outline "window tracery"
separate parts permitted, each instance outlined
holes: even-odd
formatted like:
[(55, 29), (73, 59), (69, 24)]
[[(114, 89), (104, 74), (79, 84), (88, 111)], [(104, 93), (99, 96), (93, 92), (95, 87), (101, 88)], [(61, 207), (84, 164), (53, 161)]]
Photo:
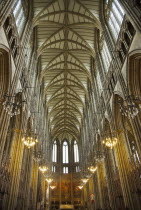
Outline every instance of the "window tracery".
[(79, 172), (80, 172), (80, 170), (79, 166), (76, 166), (75, 170), (76, 168), (76, 173)]
[(63, 173), (66, 174), (68, 173), (68, 167), (63, 167)]
[(105, 40), (104, 39), (103, 47), (101, 53), (104, 66), (106, 72), (108, 72), (108, 71), (110, 64), (112, 58), (110, 54), (109, 49)]
[(96, 77), (98, 88), (101, 95), (102, 89), (102, 84), (99, 71), (97, 71), (97, 73)]
[(54, 172), (55, 174), (56, 170), (56, 166), (52, 166), (52, 172)]
[(136, 32), (133, 26), (129, 20), (125, 20), (124, 25), (123, 23), (124, 27), (121, 31), (120, 39), (118, 43), (119, 49), (120, 49), (118, 53), (119, 55), (119, 57), (121, 64), (124, 62), (125, 57), (127, 54), (132, 41), (134, 36)]
[(17, 37), (17, 34), (16, 29), (13, 23), (13, 18), (10, 14), (10, 17), (9, 15), (5, 21), (4, 25), (5, 33), (6, 33), (10, 48), (11, 48), (12, 54), (14, 59), (16, 59), (19, 51), (19, 46), (18, 48), (19, 41)]
[(107, 14), (108, 24), (111, 32), (115, 41), (117, 40), (120, 30), (122, 23), (125, 13), (120, 4), (118, 1), (119, 0), (114, 0), (111, 5), (111, 8), (106, 12), (110, 14)]
[(21, 35), (24, 25), (24, 24), (26, 20), (26, 18), (24, 10), (22, 3), (22, 0), (18, 0), (18, 1), (13, 11), (14, 16), (15, 18), (17, 29), (19, 33), (19, 35)]

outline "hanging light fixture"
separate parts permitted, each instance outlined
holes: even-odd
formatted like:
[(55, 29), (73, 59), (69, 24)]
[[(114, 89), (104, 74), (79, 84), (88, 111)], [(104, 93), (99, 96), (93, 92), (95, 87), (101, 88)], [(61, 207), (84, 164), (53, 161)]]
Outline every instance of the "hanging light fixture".
[(130, 118), (134, 118), (139, 112), (140, 111), (139, 108), (141, 108), (141, 101), (138, 96), (130, 95), (129, 95), (125, 97), (125, 100), (120, 99), (119, 98), (118, 103), (120, 106), (120, 110), (121, 114), (129, 118), (132, 117)]
[(36, 162), (40, 162), (41, 158), (42, 160), (43, 155), (41, 150), (36, 151), (36, 149), (33, 153), (34, 155), (34, 159)]
[(47, 178), (46, 180), (49, 184), (54, 180), (52, 178)]
[(43, 165), (39, 167), (39, 170), (43, 173), (45, 173), (48, 169), (48, 167), (44, 165)]
[(38, 135), (33, 133), (33, 132), (30, 132), (28, 135), (27, 133), (23, 135), (25, 136), (22, 138), (22, 141), (27, 148), (30, 149), (31, 147), (35, 146), (35, 145), (38, 141), (37, 136)]
[(81, 179), (84, 184), (86, 184), (88, 182), (88, 178), (83, 178)]
[(81, 190), (82, 188), (83, 190), (83, 186), (80, 185), (80, 186), (77, 187)]
[(103, 144), (111, 149), (116, 146), (117, 142), (117, 137), (111, 136), (107, 137), (109, 136), (105, 137), (104, 141), (103, 139)]
[(96, 167), (92, 166), (91, 166), (87, 168), (89, 169), (88, 170), (93, 173), (97, 170), (97, 165)]
[(50, 186), (50, 187), (52, 190), (56, 188), (56, 186), (52, 186), (54, 185)]
[(47, 163), (47, 161), (45, 157), (44, 156), (40, 163), (39, 170), (43, 173), (44, 177), (48, 178), (49, 174), (48, 177), (46, 174), (45, 176), (45, 171), (46, 173), (48, 169), (49, 171), (49, 165), (48, 167), (49, 163)]
[[(4, 95), (5, 100), (2, 104), (4, 108), (4, 109), (8, 114), (9, 115), (12, 117), (20, 114), (21, 108), (23, 103), (26, 103), (25, 99), (24, 101), (23, 101), (17, 97), (15, 96), (17, 95), (11, 95), (5, 94), (7, 95)], [(13, 100), (14, 97), (14, 102)]]
[(105, 158), (104, 153), (99, 150), (97, 150), (95, 154), (95, 158), (96, 162), (102, 162), (104, 159)]

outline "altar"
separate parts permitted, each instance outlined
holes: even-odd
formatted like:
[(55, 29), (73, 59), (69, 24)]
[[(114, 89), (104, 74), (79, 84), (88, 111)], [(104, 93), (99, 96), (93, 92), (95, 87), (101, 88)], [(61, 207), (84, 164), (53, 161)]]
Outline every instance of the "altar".
[(60, 209), (64, 210), (67, 209), (74, 209), (74, 205), (66, 204), (61, 204), (60, 207)]

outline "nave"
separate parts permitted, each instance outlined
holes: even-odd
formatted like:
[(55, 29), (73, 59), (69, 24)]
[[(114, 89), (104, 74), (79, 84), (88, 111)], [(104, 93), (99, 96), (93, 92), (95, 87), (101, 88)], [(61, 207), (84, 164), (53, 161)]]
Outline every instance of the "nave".
[(141, 0), (31, 0), (0, 0), (0, 7), (0, 210), (63, 210), (67, 209), (86, 210), (141, 210), (141, 85)]

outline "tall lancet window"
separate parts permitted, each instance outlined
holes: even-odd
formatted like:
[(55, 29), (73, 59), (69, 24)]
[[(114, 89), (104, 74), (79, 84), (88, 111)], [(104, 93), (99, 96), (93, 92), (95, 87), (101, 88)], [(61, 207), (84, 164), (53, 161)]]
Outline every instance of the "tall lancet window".
[(53, 144), (53, 148), (52, 157), (52, 161), (56, 163), (57, 161), (57, 141), (55, 140)]
[(74, 162), (79, 162), (79, 156), (78, 145), (76, 141), (74, 141)]
[(14, 9), (13, 12), (15, 19), (17, 27), (19, 34), (20, 36), (21, 34), (26, 20), (24, 9), (22, 4), (22, 0), (18, 0)]
[(114, 0), (112, 4), (111, 9), (109, 14), (109, 18), (108, 21), (111, 32), (115, 40), (116, 41), (118, 37), (118, 35), (120, 31), (120, 29), (123, 19), (125, 13), (120, 4), (118, 1), (119, 0)]
[(100, 94), (102, 91), (102, 84), (99, 72), (98, 70), (96, 75), (97, 83), (99, 90)]
[(69, 158), (68, 147), (68, 143), (69, 142), (65, 141), (63, 143), (63, 163), (69, 163)]
[(102, 51), (101, 51), (103, 63), (104, 65), (105, 70), (107, 73), (110, 65), (111, 59), (112, 59), (107, 45), (105, 39), (104, 41)]

